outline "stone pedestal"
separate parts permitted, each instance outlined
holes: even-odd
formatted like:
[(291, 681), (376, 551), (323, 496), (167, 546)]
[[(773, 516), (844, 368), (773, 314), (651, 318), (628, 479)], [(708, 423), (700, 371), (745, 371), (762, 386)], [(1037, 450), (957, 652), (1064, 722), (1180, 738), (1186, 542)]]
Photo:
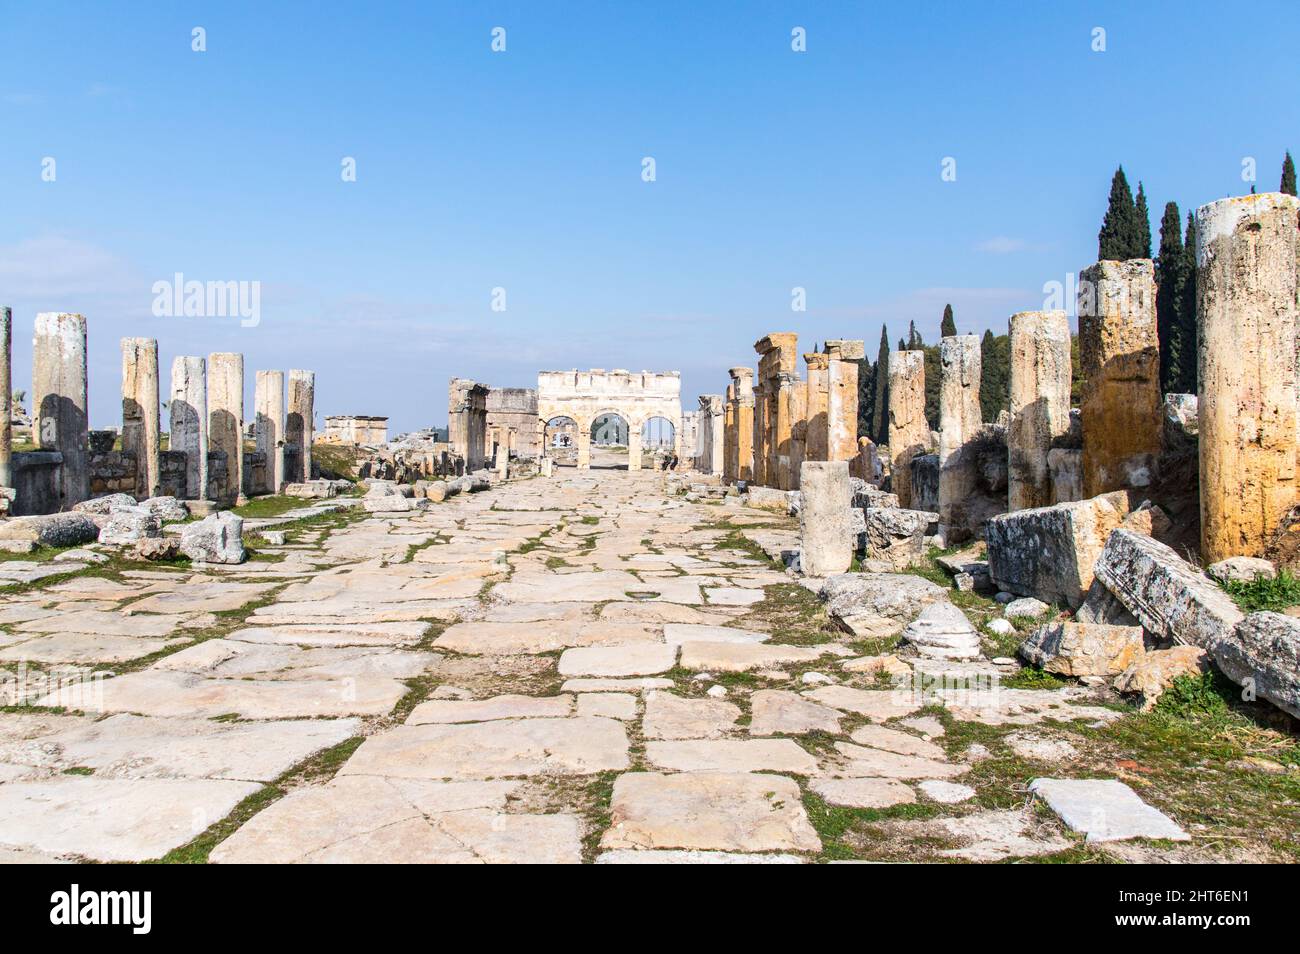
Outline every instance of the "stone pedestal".
[(826, 576), (848, 571), (852, 561), (854, 534), (850, 519), (852, 508), (848, 463), (843, 461), (825, 462), (805, 461), (801, 467), (800, 482), (802, 502), (800, 510), (801, 551), (800, 564), (805, 576)]
[(1069, 324), (1064, 310), (1017, 313), (1010, 318), (1011, 377), (1010, 384), (1010, 405), (1011, 423), (1008, 433), (1008, 511), (1047, 506), (1053, 502), (1048, 456), (1053, 440), (1069, 430), (1070, 391), (1072, 379)]
[(186, 453), (186, 497), (207, 500), (208, 419), (206, 391), (206, 363), (204, 358), (195, 356), (178, 356), (173, 361), (171, 372), (171, 385), (169, 450)]
[(912, 508), (911, 463), (914, 456), (927, 453), (930, 431), (925, 418), (924, 352), (920, 351), (894, 351), (889, 354), (888, 376), (889, 448), (891, 456), (892, 490), (899, 500), (899, 506), (905, 509)]
[(1257, 556), (1287, 510), (1295, 503), (1296, 413), (1297, 231), (1300, 201), (1278, 192), (1218, 200), (1197, 209), (1197, 308), (1199, 324), (1199, 431), (1201, 558), (1206, 565), (1233, 556)]
[(225, 477), (214, 491), (214, 498), (226, 505), (234, 504), (242, 490), (243, 396), (244, 392), (243, 355), (236, 353), (214, 353), (209, 355), (207, 368), (208, 404), (208, 436), (209, 450), (225, 452), (226, 460)]
[[(311, 453), (314, 436), (314, 400), (315, 374), (311, 371), (290, 369), (288, 376), (288, 391), (286, 429), (286, 442), (299, 449), (301, 481), (312, 480), (312, 464)], [(478, 466), (482, 466), (482, 443), (479, 447), (480, 458)], [(486, 415), (484, 403), (484, 423)]]
[(1124, 261), (1101, 261), (1080, 273), (1078, 300), (1080, 363), (1087, 386), (1082, 395), (1083, 457), (1083, 497), (1088, 498), (1119, 489), (1146, 489), (1154, 483), (1162, 430), (1159, 347), (1156, 322), (1154, 267), (1149, 258)]
[(284, 446), (286, 422), (285, 418), (284, 375), (282, 371), (274, 370), (256, 371), (255, 380), (255, 409), (254, 434), (257, 452), (264, 454), (270, 493), (279, 494), (286, 482)]
[(981, 355), (980, 339), (972, 335), (944, 337), (940, 344), (941, 383), (940, 388), (939, 483), (940, 533), (949, 546), (969, 538), (974, 530), (967, 515), (966, 505), (975, 488), (977, 476), (977, 464), (971, 443), (982, 426), (980, 401)]
[(161, 488), (160, 455), (160, 419), (158, 345), (156, 339), (138, 338), (125, 338), (121, 340), (122, 356), (122, 451), (135, 454), (136, 464), (135, 496), (139, 499), (159, 496)]
[(586, 470), (590, 469), (591, 445), (591, 422), (580, 423), (577, 429), (576, 440), (577, 448), (576, 465), (579, 470)]
[(89, 497), (89, 458), (86, 335), (86, 320), (81, 314), (41, 313), (36, 317), (33, 347), (33, 418), (34, 438), (42, 449), (59, 451), (63, 457), (58, 484), (59, 509), (67, 509)]

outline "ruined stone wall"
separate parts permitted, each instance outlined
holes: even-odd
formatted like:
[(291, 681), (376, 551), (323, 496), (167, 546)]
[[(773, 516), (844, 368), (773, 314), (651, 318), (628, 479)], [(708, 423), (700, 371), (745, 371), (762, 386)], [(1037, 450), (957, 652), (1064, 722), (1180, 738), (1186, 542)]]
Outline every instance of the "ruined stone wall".
[(466, 472), (482, 468), (487, 462), (487, 418), (486, 403), (488, 387), (468, 379), (452, 378), (449, 385), (449, 442), (453, 452), (464, 460)]
[(798, 472), (795, 468), (792, 441), (794, 392), (799, 385), (797, 366), (797, 335), (793, 333), (772, 333), (756, 342), (754, 347), (759, 356), (759, 365), (754, 387), (755, 408), (754, 423), (754, 480), (761, 485), (784, 490), (797, 489)]
[(538, 416), (538, 392), (531, 388), (489, 388), (485, 399), (486, 421), (489, 457), (495, 453), (495, 445), (505, 442), (514, 456), (530, 458), (540, 456), (543, 425)]

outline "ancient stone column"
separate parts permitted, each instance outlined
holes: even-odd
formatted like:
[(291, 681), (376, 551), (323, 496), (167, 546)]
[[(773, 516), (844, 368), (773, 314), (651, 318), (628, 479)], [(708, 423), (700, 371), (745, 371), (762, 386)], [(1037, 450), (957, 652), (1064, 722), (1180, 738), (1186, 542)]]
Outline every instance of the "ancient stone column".
[(1285, 513), (1295, 502), (1296, 415), (1297, 231), (1300, 207), (1297, 198), (1276, 192), (1217, 200), (1197, 209), (1197, 309), (1199, 325), (1199, 434), (1201, 558), (1206, 565), (1232, 556), (1257, 556)]
[(1051, 505), (1053, 501), (1048, 455), (1053, 440), (1068, 431), (1072, 372), (1068, 318), (1063, 310), (1017, 313), (1010, 318), (1011, 373), (1010, 378), (1010, 427), (1008, 433), (1008, 505), (1010, 511)]
[(860, 363), (865, 357), (865, 349), (863, 340), (828, 340), (824, 347), (828, 357), (827, 378), (827, 459), (852, 461), (858, 453), (858, 392)]
[(12, 463), (12, 383), (12, 313), (10, 307), (0, 307), (0, 487), (13, 487)]
[(254, 433), (257, 451), (265, 456), (270, 493), (277, 494), (281, 492), (285, 483), (285, 457), (284, 453), (285, 427), (284, 372), (277, 370), (256, 371), (255, 380), (255, 410)]
[(731, 368), (729, 372), (732, 379), (736, 404), (735, 441), (735, 480), (753, 481), (754, 453), (754, 424), (755, 402), (753, 386), (753, 369), (746, 367)]
[(243, 402), (244, 386), (242, 353), (214, 353), (209, 355), (207, 370), (209, 427), (208, 432), (209, 449), (224, 452), (226, 457), (226, 472), (224, 481), (214, 491), (217, 501), (228, 504), (234, 504), (242, 492)]
[(940, 344), (941, 381), (940, 386), (939, 482), (940, 530), (946, 545), (962, 542), (974, 531), (967, 517), (966, 504), (975, 488), (977, 474), (975, 456), (971, 443), (982, 426), (980, 401), (981, 351), (980, 339), (973, 335), (943, 337)]
[(754, 403), (751, 434), (752, 455), (751, 478), (756, 485), (767, 486), (766, 464), (768, 457), (766, 441), (768, 430), (767, 418), (768, 404), (765, 386), (760, 379), (753, 387)]
[(42, 449), (59, 451), (63, 458), (58, 484), (60, 509), (67, 509), (89, 497), (88, 399), (87, 395), (86, 320), (81, 314), (41, 313), (36, 317), (33, 347), (33, 423), (36, 439)]
[(508, 435), (502, 434), (496, 446), (495, 466), (499, 480), (505, 480), (508, 476), (509, 452), (509, 442)]
[(831, 358), (824, 353), (804, 353), (806, 366), (805, 397), (805, 436), (804, 459), (810, 461), (824, 461), (828, 459), (828, 370)]
[(1078, 297), (1080, 366), (1087, 384), (1082, 396), (1083, 456), (1083, 494), (1086, 499), (1114, 490), (1147, 488), (1154, 482), (1156, 463), (1161, 450), (1162, 426), (1154, 267), (1149, 258), (1124, 261), (1102, 261), (1080, 272)]
[(577, 448), (576, 459), (577, 470), (590, 470), (591, 442), (591, 429), (593, 422), (589, 420), (584, 423), (579, 420), (575, 436)]
[[(755, 350), (760, 355), (758, 379), (761, 383), (762, 408), (761, 419), (763, 430), (761, 443), (764, 451), (763, 484), (786, 490), (794, 489), (799, 475), (792, 470), (791, 430), (794, 422), (792, 403), (794, 391), (798, 385), (797, 364), (797, 335), (793, 333), (772, 333), (755, 343)], [(758, 453), (758, 416), (756, 412), (756, 431), (755, 452)]]
[(135, 495), (140, 499), (158, 496), (161, 486), (160, 457), (160, 419), (158, 345), (156, 339), (140, 338), (123, 338), (121, 342), (123, 364), (122, 379), (122, 450), (136, 455), (136, 478)]
[(699, 452), (697, 466), (702, 473), (721, 475), (723, 467), (723, 442), (722, 417), (723, 401), (720, 395), (700, 395), (698, 399), (700, 408), (698, 417), (699, 437)]
[(637, 471), (642, 470), (642, 450), (643, 424), (628, 423), (628, 471)]
[(800, 512), (801, 549), (800, 564), (804, 576), (826, 576), (847, 571), (852, 563), (854, 537), (850, 516), (852, 505), (848, 463), (843, 461), (823, 462), (806, 461), (801, 465), (800, 484), (802, 502)]
[[(308, 481), (312, 479), (312, 445), (314, 437), (314, 398), (315, 376), (313, 371), (291, 369), (288, 374), (288, 390), (286, 432), (286, 440), (299, 449), (299, 475), (293, 475), (295, 480)], [(481, 430), (478, 435), (477, 452), (481, 466), (483, 456), (483, 435)], [(471, 450), (476, 445), (471, 442)], [(470, 465), (467, 459), (467, 470)]]
[(186, 452), (186, 498), (208, 500), (207, 487), (208, 419), (206, 397), (206, 363), (204, 358), (195, 356), (178, 356), (172, 361), (171, 384), (169, 450)]
[(889, 425), (889, 447), (892, 464), (892, 492), (898, 496), (900, 508), (910, 508), (912, 504), (911, 461), (916, 455), (925, 453), (929, 445), (929, 429), (925, 416), (924, 352), (916, 351), (890, 351), (888, 369), (889, 394), (888, 401)]

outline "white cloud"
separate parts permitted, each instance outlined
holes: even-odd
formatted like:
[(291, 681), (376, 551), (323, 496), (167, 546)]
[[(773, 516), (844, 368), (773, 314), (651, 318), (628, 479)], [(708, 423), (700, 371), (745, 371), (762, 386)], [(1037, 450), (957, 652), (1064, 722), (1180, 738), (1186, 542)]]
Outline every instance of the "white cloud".
[(998, 236), (980, 242), (975, 245), (975, 250), (983, 253), (999, 255), (1010, 254), (1028, 250), (1032, 247), (1025, 240), (1003, 236)]

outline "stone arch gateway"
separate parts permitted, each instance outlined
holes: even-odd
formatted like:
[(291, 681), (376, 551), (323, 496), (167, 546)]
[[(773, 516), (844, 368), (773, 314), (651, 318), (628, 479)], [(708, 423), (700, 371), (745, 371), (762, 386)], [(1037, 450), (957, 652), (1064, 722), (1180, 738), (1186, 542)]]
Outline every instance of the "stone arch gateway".
[(576, 421), (577, 465), (581, 470), (590, 468), (591, 426), (598, 416), (611, 413), (619, 415), (628, 425), (628, 470), (641, 469), (641, 428), (649, 418), (662, 417), (672, 424), (674, 432), (674, 453), (678, 453), (681, 427), (680, 373), (594, 369), (587, 371), (543, 371), (538, 374), (538, 417), (544, 423), (558, 417), (567, 417)]

